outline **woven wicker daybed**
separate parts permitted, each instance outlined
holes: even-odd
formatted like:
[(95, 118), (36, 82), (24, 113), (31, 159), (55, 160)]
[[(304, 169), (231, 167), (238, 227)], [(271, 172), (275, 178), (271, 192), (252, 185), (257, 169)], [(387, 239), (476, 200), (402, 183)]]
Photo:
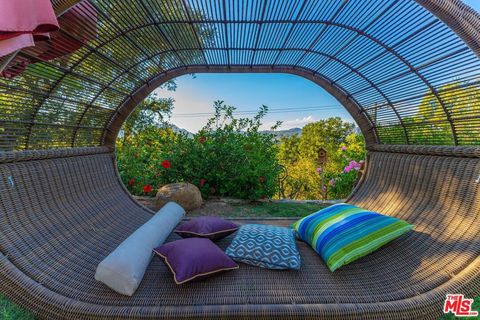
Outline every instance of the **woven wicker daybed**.
[[(74, 54), (51, 61), (39, 61), (32, 47), (0, 61), (0, 69), (15, 68), (16, 59), (28, 59), (33, 63), (24, 74), (12, 79), (0, 79), (0, 199), (0, 293), (44, 319), (179, 319), (183, 318), (330, 319), (439, 319), (446, 293), (461, 293), (470, 298), (480, 295), (480, 147), (480, 114), (460, 111), (460, 107), (473, 102), (459, 99), (454, 108), (442, 100), (441, 85), (460, 79), (456, 87), (472, 87), (480, 78), (480, 17), (459, 0), (343, 1), (274, 1), (146, 0), (116, 1), (96, 0), (82, 1), (52, 0), (66, 36), (76, 38), (75, 29), (91, 34), (84, 38), (92, 39)], [(155, 258), (134, 297), (120, 296), (94, 280), (96, 265), (153, 213), (132, 199), (118, 178), (114, 155), (115, 139), (123, 122), (142, 99), (164, 82), (179, 75), (202, 72), (273, 72), (294, 74), (314, 81), (338, 99), (352, 115), (363, 132), (369, 149), (367, 173), (348, 201), (362, 207), (404, 219), (416, 226), (414, 230), (374, 253), (331, 274), (309, 246), (298, 243), (302, 256), (301, 272), (277, 272), (243, 265), (238, 271), (177, 287), (163, 264)], [(425, 117), (424, 123), (407, 124), (406, 117), (417, 110), (419, 98), (429, 91), (443, 113), (441, 118)], [(82, 19), (69, 26), (68, 12), (83, 12)], [(439, 139), (434, 128), (445, 126), (449, 133), (447, 141)], [(276, 219), (255, 222), (288, 226), (293, 221)], [(212, 27), (217, 35), (211, 38), (198, 30)], [(219, 244), (225, 248), (231, 237)]]

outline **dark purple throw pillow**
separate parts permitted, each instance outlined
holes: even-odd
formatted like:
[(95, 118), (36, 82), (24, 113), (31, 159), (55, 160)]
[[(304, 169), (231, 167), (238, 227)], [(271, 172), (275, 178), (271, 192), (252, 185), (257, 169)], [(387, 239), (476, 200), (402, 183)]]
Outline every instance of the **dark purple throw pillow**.
[(214, 241), (221, 239), (229, 235), (239, 229), (238, 225), (229, 221), (216, 217), (198, 217), (184, 223), (177, 228), (175, 232), (183, 238), (197, 237), (202, 238), (206, 238), (210, 239)]
[(218, 247), (210, 239), (200, 238), (190, 238), (171, 242), (154, 249), (155, 254), (161, 258), (170, 270), (174, 276), (174, 280), (176, 284), (182, 284), (195, 279), (199, 279), (219, 272), (237, 269), (240, 267), (232, 260)]

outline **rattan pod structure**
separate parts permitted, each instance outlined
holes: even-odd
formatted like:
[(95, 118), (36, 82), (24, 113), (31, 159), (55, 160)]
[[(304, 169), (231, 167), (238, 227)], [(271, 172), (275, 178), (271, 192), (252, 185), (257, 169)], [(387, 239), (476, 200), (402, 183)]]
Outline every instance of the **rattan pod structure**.
[[(446, 293), (462, 293), (471, 298), (480, 294), (480, 113), (474, 106), (479, 97), (470, 92), (478, 85), (480, 61), (480, 17), (459, 0), (277, 1), (197, 0), (53, 1), (65, 37), (83, 44), (75, 53), (52, 60), (41, 59), (41, 48), (26, 49), (0, 61), (1, 70), (18, 68), (18, 59), (26, 59), (32, 63), (24, 73), (12, 79), (0, 80), (0, 292), (44, 319), (180, 319), (188, 318), (331, 319), (439, 319)], [(267, 72), (290, 73), (310, 79), (332, 94), (353, 116), (365, 136), (369, 150), (367, 172), (348, 202), (406, 220), (416, 225), (414, 231), (369, 256), (332, 274), (309, 247), (299, 243), (303, 261), (302, 271), (281, 273), (245, 266), (238, 271), (182, 287), (174, 285), (166, 268), (157, 260), (152, 263), (138, 292), (132, 297), (120, 296), (93, 280), (96, 264), (153, 214), (132, 199), (118, 178), (113, 151), (116, 137), (124, 121), (140, 101), (165, 81), (184, 74), (202, 72)], [(275, 219), (255, 222), (288, 225), (293, 221)], [(426, 94), (434, 111), (420, 107)], [(446, 93), (460, 92), (453, 101)], [(72, 12), (82, 17), (72, 22)], [(219, 244), (226, 247), (229, 238)]]

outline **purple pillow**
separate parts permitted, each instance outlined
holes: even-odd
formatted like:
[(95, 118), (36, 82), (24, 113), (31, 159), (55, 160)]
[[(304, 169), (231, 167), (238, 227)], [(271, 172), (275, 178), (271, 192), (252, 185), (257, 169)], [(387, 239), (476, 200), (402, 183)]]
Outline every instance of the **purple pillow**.
[(232, 270), (240, 267), (232, 260), (218, 247), (210, 239), (200, 238), (189, 238), (170, 242), (154, 249), (154, 251), (164, 262), (168, 267), (172, 273), (176, 284), (182, 284), (192, 280), (202, 278), (219, 272)]
[(238, 225), (229, 221), (216, 217), (198, 217), (184, 223), (177, 228), (175, 232), (183, 238), (197, 237), (202, 238), (206, 238), (210, 239), (214, 241), (221, 239), (229, 235), (239, 229)]

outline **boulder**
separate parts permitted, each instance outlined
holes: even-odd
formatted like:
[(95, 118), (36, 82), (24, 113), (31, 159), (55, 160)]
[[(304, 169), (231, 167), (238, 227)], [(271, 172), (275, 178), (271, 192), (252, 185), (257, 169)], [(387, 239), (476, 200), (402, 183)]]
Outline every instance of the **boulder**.
[(157, 211), (167, 203), (171, 201), (175, 202), (181, 206), (187, 211), (191, 211), (200, 208), (203, 202), (200, 190), (194, 185), (189, 183), (174, 183), (162, 186), (158, 191), (155, 200)]

